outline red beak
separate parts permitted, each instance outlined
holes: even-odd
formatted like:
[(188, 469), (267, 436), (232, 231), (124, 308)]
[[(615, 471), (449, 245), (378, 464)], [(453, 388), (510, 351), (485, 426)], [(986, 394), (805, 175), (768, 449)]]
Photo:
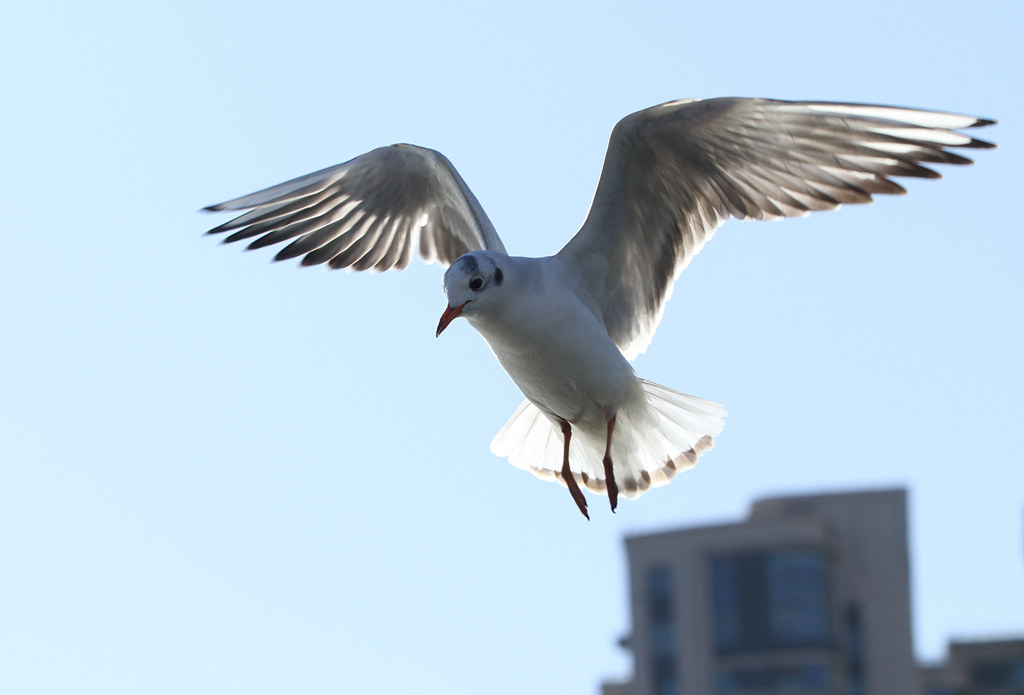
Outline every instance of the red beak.
[(468, 301), (456, 307), (448, 306), (445, 310), (440, 318), (437, 329), (436, 336), (439, 336), (451, 322), (461, 314), (464, 308), (469, 302)]

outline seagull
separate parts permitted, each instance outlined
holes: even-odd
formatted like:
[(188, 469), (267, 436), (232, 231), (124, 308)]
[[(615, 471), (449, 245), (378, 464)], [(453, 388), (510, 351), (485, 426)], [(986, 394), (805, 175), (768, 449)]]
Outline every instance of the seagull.
[(693, 466), (723, 429), (725, 409), (717, 403), (680, 393), (638, 377), (630, 362), (648, 347), (678, 275), (727, 219), (773, 220), (872, 201), (873, 195), (906, 193), (893, 177), (939, 178), (926, 164), (971, 164), (950, 148), (991, 148), (995, 145), (958, 131), (996, 122), (952, 113), (869, 104), (741, 98), (675, 100), (628, 115), (614, 127), (590, 211), (579, 231), (555, 255), (539, 258), (510, 256), (483, 209), (452, 163), (438, 151), (404, 143), (381, 147), (340, 164), (204, 209), (245, 212), (207, 233), (229, 233), (224, 243), (250, 239), (249, 250), (287, 242), (273, 260), (301, 258), (301, 264), (378, 271), (406, 268), (414, 255), (447, 267), (442, 283), (448, 300), (437, 327), (437, 337), (459, 316), (477, 330), (526, 399), (490, 444), (492, 452), (520, 468), (567, 487), (581, 514), (590, 519), (582, 488), (607, 496), (613, 513), (620, 495), (631, 500)]

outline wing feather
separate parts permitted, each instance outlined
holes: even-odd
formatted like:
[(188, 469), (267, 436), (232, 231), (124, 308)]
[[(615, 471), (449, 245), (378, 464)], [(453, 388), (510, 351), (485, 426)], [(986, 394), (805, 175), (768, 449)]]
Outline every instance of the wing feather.
[(775, 219), (870, 202), (875, 194), (902, 194), (906, 191), (890, 177), (937, 178), (941, 174), (923, 164), (970, 164), (971, 160), (947, 148), (989, 148), (995, 145), (958, 131), (995, 122), (970, 116), (876, 105), (735, 98), (673, 101), (625, 117), (614, 128), (590, 213), (576, 236), (558, 253), (569, 272), (578, 276), (577, 289), (604, 323), (612, 339), (629, 358), (638, 355), (648, 345), (671, 293), (674, 280), (726, 219)]
[(239, 216), (208, 231), (211, 235), (235, 230), (223, 240), (227, 243), (258, 237), (247, 246), (251, 250), (292, 240), (276, 254), (275, 261), (302, 256), (302, 265), (328, 264), (331, 268), (350, 267), (357, 270), (405, 269), (417, 247), (423, 260), (448, 265), (469, 250), (506, 250), (475, 196), (447, 158), (433, 150), (405, 144), (379, 148), (351, 160), (236, 199), (205, 208), (210, 211), (248, 210)]

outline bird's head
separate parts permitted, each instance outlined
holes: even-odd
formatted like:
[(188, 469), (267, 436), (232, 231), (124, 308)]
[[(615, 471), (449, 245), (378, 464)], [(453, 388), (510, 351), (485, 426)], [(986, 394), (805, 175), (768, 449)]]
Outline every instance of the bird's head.
[(437, 336), (456, 318), (461, 315), (469, 316), (486, 313), (488, 307), (494, 305), (501, 297), (505, 275), (498, 262), (504, 255), (486, 251), (474, 251), (461, 256), (449, 267), (444, 276), (443, 284), (448, 300), (448, 305), (441, 317), (437, 329)]

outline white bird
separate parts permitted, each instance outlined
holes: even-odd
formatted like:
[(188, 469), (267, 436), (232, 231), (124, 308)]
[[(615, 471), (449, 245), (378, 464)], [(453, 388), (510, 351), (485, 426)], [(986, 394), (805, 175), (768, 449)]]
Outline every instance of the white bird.
[(542, 259), (510, 256), (472, 192), (446, 157), (435, 151), (405, 143), (379, 148), (341, 164), (205, 209), (213, 211), (250, 210), (208, 233), (232, 232), (224, 242), (253, 238), (250, 249), (292, 240), (274, 260), (302, 257), (301, 264), (379, 270), (406, 268), (416, 248), (423, 260), (449, 266), (443, 278), (448, 301), (437, 328), (437, 336), (457, 317), (464, 316), (481, 335), (527, 399), (491, 443), (491, 450), (516, 466), (567, 486), (581, 512), (589, 518), (582, 487), (607, 494), (614, 512), (619, 494), (632, 499), (694, 464), (723, 428), (724, 407), (639, 379), (629, 361), (648, 347), (677, 277), (726, 219), (775, 219), (871, 201), (873, 194), (906, 192), (889, 177), (940, 177), (921, 163), (968, 164), (972, 162), (947, 148), (987, 148), (995, 145), (955, 131), (995, 122), (970, 116), (877, 105), (736, 98), (673, 101), (629, 115), (615, 126), (591, 209), (579, 232), (556, 254)]

